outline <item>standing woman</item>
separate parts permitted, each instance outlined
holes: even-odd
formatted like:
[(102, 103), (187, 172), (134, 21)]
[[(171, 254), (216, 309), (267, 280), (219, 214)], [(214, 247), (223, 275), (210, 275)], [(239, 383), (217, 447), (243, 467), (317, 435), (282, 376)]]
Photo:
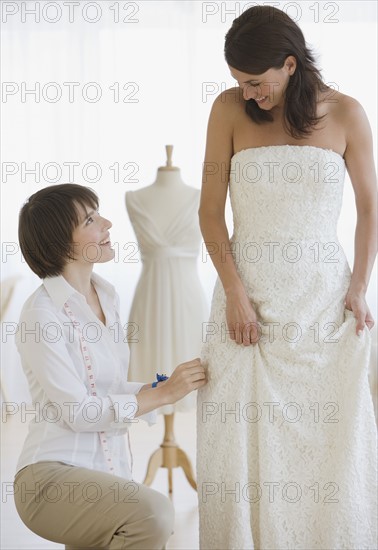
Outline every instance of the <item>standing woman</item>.
[(99, 215), (97, 195), (90, 189), (76, 184), (62, 184), (45, 188), (32, 195), (22, 208), (19, 220), (19, 237), (22, 253), (29, 266), (44, 282), (29, 298), (22, 309), (17, 338), (17, 346), (28, 381), (36, 415), (29, 426), (29, 431), (18, 463), (14, 486), (16, 508), (23, 522), (39, 536), (71, 548), (144, 549), (162, 549), (173, 531), (174, 511), (170, 500), (160, 493), (133, 481), (124, 442), (130, 424), (142, 417), (150, 423), (156, 422), (155, 408), (175, 402), (205, 383), (204, 369), (197, 359), (178, 366), (168, 380), (148, 384), (127, 382), (128, 360), (128, 347), (119, 316), (119, 299), (112, 285), (92, 271), (94, 263), (111, 261), (115, 256), (110, 241), (111, 222)]
[[(225, 55), (231, 74), (240, 86), (225, 91), (215, 100), (209, 120), (200, 210), (201, 231), (218, 274), (202, 357), (207, 366), (208, 384), (198, 392), (198, 456), (197, 457), (201, 549), (367, 549), (376, 548), (376, 427), (368, 378), (371, 329), (374, 323), (365, 296), (376, 253), (376, 185), (370, 126), (362, 106), (354, 99), (326, 87), (298, 26), (283, 12), (267, 5), (248, 8), (234, 23), (226, 36)], [(355, 193), (357, 213), (354, 266), (352, 272), (337, 237), (337, 223), (341, 207), (345, 170), (349, 173)], [(224, 213), (228, 184), (233, 212), (234, 232), (229, 240)]]

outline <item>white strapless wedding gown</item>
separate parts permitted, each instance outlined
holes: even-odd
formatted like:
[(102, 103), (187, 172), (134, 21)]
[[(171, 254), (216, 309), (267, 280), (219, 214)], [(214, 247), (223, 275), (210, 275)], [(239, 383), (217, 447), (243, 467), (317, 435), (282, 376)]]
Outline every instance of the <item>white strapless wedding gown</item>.
[(247, 347), (235, 344), (228, 336), (225, 314), (225, 296), (220, 280), (216, 284), (201, 357), (208, 367), (209, 383), (198, 393), (197, 466), (200, 523), (200, 548), (205, 549), (298, 549), (375, 549), (377, 545), (376, 425), (368, 379), (370, 344), (370, 332), (366, 326), (360, 338), (356, 335), (354, 314), (345, 308), (344, 300), (350, 283), (351, 271), (336, 232), (342, 201), (345, 167), (344, 159), (333, 151), (311, 146), (269, 146), (243, 150), (232, 156), (230, 195), (234, 218), (233, 253), (237, 269), (257, 314), (261, 335), (258, 345)]

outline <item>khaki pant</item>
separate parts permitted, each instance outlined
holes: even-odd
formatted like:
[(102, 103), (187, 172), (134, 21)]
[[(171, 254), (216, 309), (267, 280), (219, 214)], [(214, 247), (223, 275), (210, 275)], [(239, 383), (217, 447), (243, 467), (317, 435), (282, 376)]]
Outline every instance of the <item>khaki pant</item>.
[(17, 473), (14, 483), (15, 499), (16, 508), (22, 520), (29, 529), (43, 538), (66, 545), (66, 550), (94, 548), (114, 550), (123, 549), (143, 550), (162, 549), (173, 532), (174, 518), (174, 509), (169, 499), (162, 494), (141, 484), (105, 473), (58, 462), (46, 461), (27, 466)]

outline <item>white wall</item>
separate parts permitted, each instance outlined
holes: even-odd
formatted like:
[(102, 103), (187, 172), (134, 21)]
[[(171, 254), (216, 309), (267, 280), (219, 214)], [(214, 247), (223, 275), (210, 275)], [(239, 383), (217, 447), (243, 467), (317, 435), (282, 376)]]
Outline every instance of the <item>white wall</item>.
[[(113, 221), (112, 239), (120, 248), (119, 261), (95, 269), (115, 284), (121, 296), (122, 316), (126, 320), (141, 267), (140, 263), (129, 263), (122, 246), (135, 240), (124, 206), (124, 191), (142, 187), (154, 181), (157, 167), (165, 163), (165, 144), (174, 143), (174, 164), (180, 166), (183, 178), (190, 185), (200, 187), (208, 115), (213, 99), (222, 89), (234, 85), (223, 57), (224, 36), (236, 16), (252, 2), (146, 1), (136, 2), (81, 1), (79, 7), (70, 2), (2, 2), (2, 180), (1, 189), (2, 279), (15, 274), (22, 275), (15, 298), (5, 320), (17, 322), (20, 307), (27, 296), (40, 284), (21, 259), (17, 242), (18, 211), (27, 197), (46, 184), (73, 181), (93, 187), (100, 196), (102, 213)], [(326, 82), (335, 82), (340, 91), (358, 98), (365, 108), (376, 140), (376, 2), (350, 0), (338, 2), (258, 2), (278, 6), (296, 19), (317, 54)], [(339, 236), (351, 264), (353, 260), (353, 240), (355, 216), (353, 191), (348, 177), (345, 182), (344, 206), (339, 225)], [(26, 390), (11, 338), (3, 346), (4, 376), (11, 396), (19, 398)], [(210, 261), (202, 262), (199, 258), (199, 272), (210, 301), (215, 273)], [(376, 319), (376, 286), (371, 282), (368, 294), (368, 300)], [(23, 96), (21, 92), (34, 87), (40, 85), (39, 101), (32, 95)], [(72, 178), (67, 165), (70, 161), (79, 163)], [(93, 183), (96, 172), (88, 163), (95, 163), (102, 176)], [(120, 180), (116, 182), (113, 165), (120, 166)], [(39, 162), (38, 174), (24, 174)], [(76, 83), (72, 102), (68, 83)], [(120, 91), (120, 101), (115, 101), (115, 82)], [(90, 102), (98, 90), (103, 94), (98, 101)], [(59, 100), (51, 102), (57, 90), (63, 94)], [(34, 8), (40, 12), (40, 22), (37, 15), (25, 12)], [(227, 220), (231, 228), (230, 210)]]

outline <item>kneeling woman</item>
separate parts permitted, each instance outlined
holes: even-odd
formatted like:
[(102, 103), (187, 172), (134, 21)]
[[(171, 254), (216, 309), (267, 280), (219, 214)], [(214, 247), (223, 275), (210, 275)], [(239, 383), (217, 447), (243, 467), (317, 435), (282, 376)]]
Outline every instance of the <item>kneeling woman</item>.
[(119, 315), (119, 299), (112, 285), (93, 272), (93, 263), (111, 261), (115, 256), (110, 244), (111, 222), (101, 216), (98, 210), (98, 198), (92, 190), (76, 184), (62, 184), (45, 188), (32, 195), (21, 209), (19, 221), (19, 237), (22, 253), (29, 266), (44, 282), (29, 298), (22, 309), (16, 343), (29, 384), (34, 407), (41, 414), (33, 419), (18, 462), (14, 488), (16, 506), (21, 519), (33, 532), (49, 540), (65, 544), (67, 548), (162, 549), (173, 531), (174, 513), (170, 500), (160, 493), (133, 481), (124, 443), (129, 424), (143, 417), (149, 424), (156, 422), (156, 408), (166, 404), (171, 404), (206, 384), (205, 371), (198, 359), (178, 365), (169, 379), (149, 384), (127, 382), (128, 362), (128, 348)]

